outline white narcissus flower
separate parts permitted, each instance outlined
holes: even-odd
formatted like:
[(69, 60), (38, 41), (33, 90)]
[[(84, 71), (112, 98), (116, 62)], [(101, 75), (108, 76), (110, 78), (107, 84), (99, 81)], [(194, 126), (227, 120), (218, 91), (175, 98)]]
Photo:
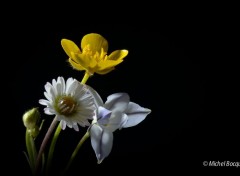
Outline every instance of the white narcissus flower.
[(112, 148), (113, 142), (113, 132), (118, 129), (130, 127), (134, 126), (142, 122), (151, 111), (150, 109), (144, 108), (135, 103), (131, 102), (129, 97), (127, 93), (116, 93), (111, 95), (107, 97), (107, 100), (104, 105), (101, 98), (96, 91), (94, 91), (90, 86), (89, 89), (90, 91), (95, 98), (95, 103), (98, 108), (96, 114), (92, 122), (92, 126), (90, 126), (90, 131), (91, 143), (96, 155), (99, 165), (110, 153)]
[(79, 130), (78, 124), (83, 127), (90, 125), (89, 120), (93, 119), (94, 112), (96, 108), (94, 104), (94, 98), (88, 89), (86, 85), (79, 83), (76, 79), (70, 78), (67, 79), (66, 84), (63, 77), (58, 77), (57, 80), (53, 79), (51, 83), (47, 82), (45, 86), (45, 90), (44, 94), (47, 99), (40, 99), (39, 102), (41, 104), (47, 106), (44, 110), (45, 114), (52, 115), (56, 115), (57, 120), (60, 121), (61, 128), (64, 130), (66, 127), (73, 128), (77, 131)]

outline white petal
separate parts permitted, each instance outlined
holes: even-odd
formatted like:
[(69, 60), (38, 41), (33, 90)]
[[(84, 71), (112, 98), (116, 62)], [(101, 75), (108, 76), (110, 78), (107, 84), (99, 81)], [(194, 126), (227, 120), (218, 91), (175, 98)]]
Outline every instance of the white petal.
[(119, 129), (121, 130), (124, 124), (126, 124), (126, 123), (128, 119), (128, 118), (127, 114), (123, 113), (125, 114), (122, 114), (120, 125)]
[(116, 93), (114, 94), (113, 94), (107, 97), (107, 100), (104, 106), (108, 109), (112, 111), (119, 111), (124, 112), (126, 109), (129, 103), (129, 97), (127, 93)]
[(52, 79), (52, 86), (55, 87), (57, 83), (55, 79)]
[(63, 77), (60, 77), (59, 81), (61, 85), (62, 90), (61, 88), (61, 94), (64, 94), (65, 92), (65, 82)]
[(75, 131), (79, 131), (79, 128), (76, 122), (75, 124), (74, 122), (73, 127)]
[(39, 102), (39, 104), (47, 106), (50, 106), (50, 102), (49, 101), (44, 99), (40, 99)]
[(97, 156), (98, 160), (98, 164), (100, 164), (110, 153), (112, 149), (113, 141), (113, 133), (106, 130), (104, 130), (102, 135), (100, 148), (100, 152)]
[(109, 131), (114, 132), (116, 129), (121, 128), (122, 124), (122, 119), (123, 119), (125, 114), (119, 111), (115, 112), (112, 112), (111, 116), (107, 125), (103, 126), (103, 128), (108, 130)]
[(73, 96), (77, 99), (80, 99), (81, 100), (87, 93), (82, 84), (80, 83), (78, 83), (78, 85), (75, 91), (75, 95)]
[(102, 138), (103, 129), (101, 128), (97, 125), (93, 124), (90, 129), (91, 144), (93, 149), (95, 153), (97, 158), (98, 158), (98, 157), (100, 154), (101, 138)]
[(62, 90), (60, 83), (57, 83), (56, 86), (56, 95), (61, 95), (61, 88)]
[(51, 87), (50, 89), (50, 93), (48, 95), (52, 96), (51, 97), (51, 99), (55, 99), (55, 98), (57, 95), (56, 85), (55, 87)]
[(98, 93), (91, 87), (86, 85), (89, 91), (89, 93), (91, 93), (94, 98), (94, 101), (97, 107), (99, 106), (103, 106), (103, 101)]
[(73, 81), (73, 78), (68, 78), (66, 82), (66, 88), (65, 92), (67, 93), (69, 88)]
[(63, 77), (59, 76), (57, 79), (57, 83), (60, 83), (62, 85), (63, 81), (64, 83), (63, 79), (64, 81)]
[(44, 108), (45, 115), (46, 114), (51, 115), (55, 114), (55, 111), (49, 108)]
[(79, 95), (79, 92), (77, 96), (79, 97), (77, 97), (79, 101), (86, 101), (90, 100), (90, 102), (94, 103), (94, 99), (92, 95), (87, 93), (88, 92), (84, 92), (85, 90), (83, 92), (83, 89)]
[(73, 127), (71, 126), (73, 126), (71, 121), (68, 121), (67, 124), (68, 127), (71, 128)]
[(83, 108), (79, 108), (76, 110), (78, 110), (77, 114), (80, 116), (87, 116), (87, 118), (91, 118), (91, 120), (94, 114), (94, 109)]
[(82, 98), (77, 100), (81, 105), (86, 107), (95, 106), (91, 108), (96, 109), (96, 107), (94, 103), (94, 100), (92, 96), (88, 96), (87, 98), (85, 95), (85, 99)]
[(47, 82), (44, 87), (45, 87), (46, 92), (49, 93), (50, 93), (50, 90), (52, 86), (49, 82)]
[(44, 96), (50, 101), (52, 101), (52, 95), (50, 93), (44, 92)]
[(61, 129), (64, 130), (65, 130), (66, 126), (66, 122), (63, 120), (60, 121)]
[(69, 95), (69, 94), (73, 95), (73, 94), (76, 89), (78, 85), (78, 81), (76, 80), (75, 79), (69, 87), (67, 91), (66, 89), (66, 94)]
[(90, 126), (90, 123), (86, 120), (78, 120), (77, 122), (81, 127)]
[(98, 120), (98, 123), (104, 125), (108, 123), (109, 122), (109, 118), (110, 118), (112, 112), (105, 108), (101, 106), (99, 106), (98, 109), (98, 118), (97, 116)]
[(151, 111), (150, 109), (144, 108), (135, 103), (131, 102), (130, 102), (128, 107), (126, 111), (126, 113), (128, 117), (127, 121), (124, 123), (122, 127), (125, 128), (134, 126), (138, 124), (143, 121), (146, 117)]

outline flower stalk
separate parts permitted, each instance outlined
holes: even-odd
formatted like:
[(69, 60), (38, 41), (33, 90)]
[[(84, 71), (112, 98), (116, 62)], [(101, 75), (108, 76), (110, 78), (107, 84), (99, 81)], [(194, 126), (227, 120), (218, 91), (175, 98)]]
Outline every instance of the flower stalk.
[(58, 138), (61, 131), (61, 125), (59, 124), (56, 130), (52, 139), (51, 144), (50, 146), (48, 155), (47, 159), (46, 163), (47, 161), (46, 168), (46, 175), (50, 174), (49, 173), (52, 162), (53, 155), (56, 143)]
[(39, 173), (39, 171), (41, 163), (43, 153), (50, 138), (52, 133), (56, 126), (58, 122), (56, 117), (55, 117), (52, 122), (42, 142), (40, 149), (38, 153), (36, 162), (35, 175), (38, 175)]
[(74, 150), (65, 169), (64, 168), (63, 174), (65, 174), (68, 170), (70, 166), (74, 160), (79, 150), (83, 144), (86, 140), (87, 139), (91, 136), (90, 135), (88, 131), (87, 131), (84, 136), (83, 136)]
[(30, 134), (28, 129), (26, 129), (25, 139), (26, 141), (27, 154), (28, 160), (32, 173), (34, 174), (35, 169), (36, 165), (37, 152), (36, 149), (33, 137), (30, 135), (32, 134)]

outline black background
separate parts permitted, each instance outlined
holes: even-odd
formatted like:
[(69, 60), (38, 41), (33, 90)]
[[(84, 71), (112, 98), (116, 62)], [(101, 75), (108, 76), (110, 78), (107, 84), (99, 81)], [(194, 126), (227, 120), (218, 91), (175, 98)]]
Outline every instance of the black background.
[[(230, 108), (234, 109), (231, 102), (227, 100), (231, 95), (229, 88), (222, 80), (226, 78), (225, 73), (228, 69), (227, 65), (222, 64), (222, 50), (218, 46), (222, 40), (221, 33), (211, 20), (207, 21), (199, 19), (185, 21), (175, 16), (174, 21), (170, 21), (166, 24), (159, 19), (151, 23), (127, 24), (119, 20), (116, 24), (102, 23), (87, 23), (81, 22), (71, 23), (64, 20), (56, 22), (54, 18), (46, 22), (39, 19), (30, 20), (22, 18), (20, 25), (12, 25), (3, 32), (1, 37), (6, 38), (5, 47), (4, 66), (11, 73), (3, 74), (3, 84), (6, 78), (7, 96), (3, 102), (7, 105), (4, 116), (2, 138), (4, 168), (13, 167), (7, 170), (28, 175), (30, 171), (23, 153), (25, 149), (25, 129), (22, 123), (22, 116), (25, 111), (33, 107), (40, 107), (41, 115), (46, 121), (43, 131), (45, 132), (53, 117), (43, 114), (43, 106), (38, 104), (38, 100), (44, 98), (44, 84), (61, 75), (65, 78), (72, 77), (81, 80), (83, 73), (72, 69), (67, 62), (67, 57), (60, 44), (61, 38), (67, 38), (79, 44), (84, 35), (92, 32), (101, 34), (109, 41), (109, 53), (117, 49), (129, 49), (129, 54), (115, 70), (105, 75), (95, 75), (88, 80), (87, 84), (95, 88), (105, 101), (108, 95), (117, 92), (128, 92), (132, 101), (152, 110), (145, 120), (137, 126), (114, 132), (114, 141), (112, 153), (98, 166), (89, 140), (84, 144), (70, 170), (69, 175), (80, 175), (94, 172), (100, 175), (112, 175), (112, 171), (121, 174), (139, 173), (146, 172), (150, 174), (177, 171), (187, 171), (193, 168), (197, 171), (210, 168), (202, 166), (203, 161), (239, 161), (239, 153), (237, 116), (232, 114)], [(82, 132), (77, 133), (70, 129), (63, 131), (60, 136), (56, 148), (54, 162), (54, 170), (62, 168), (79, 140), (86, 129), (82, 128)], [(40, 135), (37, 141), (39, 147), (43, 134)]]

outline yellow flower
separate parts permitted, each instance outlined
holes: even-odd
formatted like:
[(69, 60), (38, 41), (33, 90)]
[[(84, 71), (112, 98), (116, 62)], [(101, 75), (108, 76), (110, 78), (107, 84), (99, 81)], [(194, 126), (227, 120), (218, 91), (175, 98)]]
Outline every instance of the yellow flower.
[(117, 50), (113, 52), (109, 55), (107, 55), (108, 47), (108, 43), (106, 39), (100, 35), (95, 33), (91, 33), (86, 35), (82, 38), (81, 45), (81, 51), (79, 48), (73, 41), (67, 39), (63, 39), (61, 40), (61, 44), (64, 50), (69, 57), (69, 61), (73, 68), (82, 71), (80, 70), (85, 70), (91, 75), (95, 73), (101, 74), (105, 74), (115, 69), (114, 68), (114, 67), (122, 62), (124, 57), (126, 57), (128, 53), (128, 50)]

